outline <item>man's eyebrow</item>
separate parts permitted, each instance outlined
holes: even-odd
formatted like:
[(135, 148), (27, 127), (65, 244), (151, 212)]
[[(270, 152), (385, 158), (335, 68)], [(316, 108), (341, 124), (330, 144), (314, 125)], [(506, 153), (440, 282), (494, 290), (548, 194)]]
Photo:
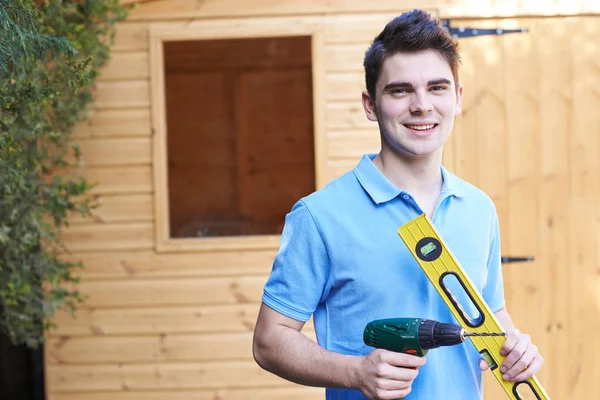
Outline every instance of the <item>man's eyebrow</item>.
[[(386, 92), (390, 90), (399, 88), (402, 89), (413, 89), (413, 85), (410, 82), (394, 81), (387, 84), (383, 87), (383, 92)], [(450, 85), (453, 83), (449, 79), (445, 78), (440, 78), (428, 81), (427, 86), (444, 85)]]
[(383, 87), (383, 91), (386, 92), (392, 89), (399, 88), (410, 89), (414, 88), (412, 84), (408, 82), (402, 82), (394, 81), (387, 84)]
[(428, 86), (438, 85), (442, 85), (447, 84), (445, 85), (450, 85), (453, 83), (448, 79), (444, 78), (440, 78), (438, 79), (432, 80), (428, 82)]

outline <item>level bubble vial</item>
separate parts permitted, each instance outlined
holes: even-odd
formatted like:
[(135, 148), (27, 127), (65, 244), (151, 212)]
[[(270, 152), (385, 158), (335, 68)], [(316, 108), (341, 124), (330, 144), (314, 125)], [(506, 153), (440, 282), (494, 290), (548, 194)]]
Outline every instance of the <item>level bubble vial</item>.
[(423, 246), (422, 246), (420, 250), (422, 255), (426, 257), (434, 251), (435, 251), (437, 247), (433, 242), (430, 242)]

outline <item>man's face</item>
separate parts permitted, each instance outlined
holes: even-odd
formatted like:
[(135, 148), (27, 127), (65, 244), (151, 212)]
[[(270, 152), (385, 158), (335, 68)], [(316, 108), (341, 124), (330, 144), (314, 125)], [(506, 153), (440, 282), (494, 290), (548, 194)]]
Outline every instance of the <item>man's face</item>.
[(449, 136), (453, 126), (455, 116), (461, 114), (462, 86), (457, 92), (451, 69), (447, 61), (436, 50), (427, 50), (418, 52), (402, 53), (387, 57), (384, 61), (379, 79), (376, 86), (376, 100), (375, 105), (367, 92), (363, 92), (363, 103), (368, 119), (378, 122), (382, 136), (382, 146), (404, 157), (421, 158), (441, 153), (443, 145)]

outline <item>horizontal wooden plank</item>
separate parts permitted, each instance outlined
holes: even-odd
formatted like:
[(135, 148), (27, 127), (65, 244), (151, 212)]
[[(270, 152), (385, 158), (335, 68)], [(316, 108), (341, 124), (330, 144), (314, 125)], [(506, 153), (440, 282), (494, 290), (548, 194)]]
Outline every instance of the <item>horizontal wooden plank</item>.
[(108, 61), (99, 71), (98, 80), (104, 82), (112, 81), (135, 80), (143, 80), (149, 78), (149, 68), (148, 51), (136, 51), (134, 52), (112, 52)]
[(152, 167), (149, 165), (145, 166), (102, 167), (93, 167), (82, 169), (82, 175), (86, 177), (90, 184), (97, 184), (92, 190), (92, 194), (118, 194), (149, 193), (153, 190), (152, 173)]
[(335, 131), (327, 133), (327, 141), (328, 155), (330, 159), (342, 158), (349, 158), (353, 160), (359, 158), (365, 153), (378, 153), (381, 147), (379, 131), (375, 126), (373, 129), (365, 130), (339, 131)]
[(234, 38), (243, 38), (285, 36), (308, 36), (315, 32), (320, 32), (324, 30), (322, 16), (283, 16), (282, 17), (270, 18), (261, 17), (241, 19), (197, 19), (189, 21), (157, 22), (150, 23), (150, 36), (158, 35), (164, 38), (167, 32), (169, 40), (180, 39), (196, 40), (209, 39)]
[(148, 37), (149, 23), (122, 21), (116, 24), (116, 32), (113, 44), (111, 48), (111, 54), (115, 54), (116, 52), (148, 50)]
[[(325, 19), (325, 34), (324, 39), (326, 44), (337, 43), (358, 43), (365, 46), (365, 49), (383, 29), (387, 23), (403, 11), (399, 9), (387, 13), (367, 14), (327, 15)], [(435, 15), (435, 10), (430, 10), (431, 13)]]
[(228, 389), (202, 390), (188, 391), (190, 390), (164, 391), (154, 390), (150, 392), (143, 391), (129, 392), (109, 392), (87, 393), (70, 393), (50, 394), (47, 400), (106, 400), (107, 396), (112, 400), (162, 400), (166, 399), (173, 400), (279, 400), (283, 399), (290, 400), (319, 400), (324, 398), (325, 394), (325, 389), (301, 386), (286, 388), (272, 388), (272, 387), (256, 389), (251, 388), (247, 389)]
[(72, 225), (64, 230), (61, 237), (64, 245), (70, 252), (93, 251), (104, 251), (134, 249), (149, 249), (153, 247), (154, 243), (154, 223), (128, 223), (126, 224), (103, 224), (81, 225)]
[(221, 276), (260, 275), (269, 274), (277, 250), (237, 251), (205, 251), (201, 253), (162, 253), (158, 254), (153, 251), (138, 251), (99, 253), (89, 253), (77, 255), (65, 256), (66, 261), (82, 261), (85, 267), (77, 272), (85, 280), (95, 279), (135, 277), (143, 278), (154, 277), (198, 277)]
[(485, 0), (477, 3), (477, 7), (465, 0), (451, 0), (446, 2), (441, 10), (441, 15), (445, 18), (458, 18), (462, 17), (471, 18), (483, 17), (487, 18), (496, 17), (505, 17), (546, 16), (588, 14), (600, 14), (600, 4), (594, 0), (581, 0), (577, 1), (565, 0), (540, 1), (530, 2), (518, 0), (507, 0), (500, 2), (492, 0)]
[(252, 332), (240, 333), (181, 335), (168, 335), (113, 337), (89, 337), (73, 338), (67, 337), (53, 338), (47, 341), (46, 348), (46, 364), (86, 364), (109, 363), (132, 363), (194, 361), (236, 360), (252, 358)]
[(135, 222), (152, 222), (154, 217), (153, 206), (153, 196), (150, 194), (134, 194), (132, 195), (94, 195), (94, 202), (99, 206), (92, 210), (92, 217), (83, 217), (79, 214), (72, 214), (69, 219), (69, 223), (73, 224), (110, 223)]
[[(364, 13), (392, 13), (415, 8), (439, 9), (441, 18), (478, 17), (539, 16), (589, 14), (600, 14), (600, 5), (593, 0), (583, 0), (576, 2), (569, 0), (534, 2), (526, 2), (519, 0), (509, 0), (501, 2), (490, 0), (479, 1), (475, 7), (470, 1), (460, 0), (430, 0), (426, 1), (406, 0), (400, 4), (390, 0), (374, 2), (366, 2), (359, 0), (341, 0), (333, 2), (325, 2), (320, 0), (292, 1), (264, 0), (257, 3), (250, 0), (206, 0), (199, 4), (194, 0), (158, 0), (152, 1), (138, 0), (139, 6), (131, 12), (128, 20), (143, 21), (175, 19), (255, 16), (282, 15)], [(130, 2), (133, 0), (120, 0), (124, 2)]]
[(138, 164), (150, 164), (152, 160), (151, 151), (151, 137), (145, 137), (143, 138), (104, 138), (84, 139), (78, 140), (81, 150), (81, 161), (87, 166), (133, 165)]
[(362, 94), (366, 89), (365, 77), (363, 72), (333, 72), (326, 74), (325, 82), (325, 90), (324, 90), (327, 101), (338, 101), (342, 100), (355, 101), (360, 101)]
[(150, 107), (149, 83), (148, 80), (141, 80), (139, 81), (97, 82), (95, 92), (95, 100), (93, 104), (93, 109), (109, 109)]
[(347, 72), (349, 71), (359, 73), (364, 70), (363, 65), (364, 54), (368, 47), (368, 43), (364, 44), (335, 44), (325, 46), (324, 59), (325, 68), (327, 72), (335, 72), (340, 71)]
[(176, 333), (223, 332), (249, 332), (253, 331), (260, 304), (238, 304), (234, 305), (196, 307), (163, 307), (141, 308), (103, 309), (95, 310), (82, 305), (77, 311), (76, 319), (63, 312), (58, 312), (54, 318), (57, 328), (49, 332), (49, 337), (72, 335), (122, 335)]
[(357, 129), (361, 130), (368, 129), (376, 129), (377, 123), (367, 119), (360, 98), (354, 101), (336, 102), (328, 102), (326, 105), (325, 115), (326, 123), (326, 127), (329, 131), (338, 130), (352, 130)]
[[(106, 336), (125, 335), (129, 336), (158, 334), (162, 335), (167, 334), (226, 333), (253, 332), (260, 304), (241, 304), (210, 306), (182, 307), (123, 308), (101, 309), (94, 309), (83, 304), (77, 310), (75, 318), (62, 311), (57, 312), (53, 319), (57, 327), (48, 332), (47, 338), (71, 336)], [(314, 331), (314, 325), (311, 317), (304, 325), (303, 332), (309, 332)]]
[(77, 125), (72, 136), (76, 139), (89, 138), (112, 137), (116, 136), (120, 137), (139, 136), (150, 137), (152, 133), (150, 111), (149, 107), (142, 109), (106, 110), (90, 110), (88, 118)]
[[(110, 363), (131, 363), (199, 361), (251, 360), (253, 333), (249, 332), (236, 333), (198, 334), (191, 335), (169, 334), (146, 336), (104, 337), (68, 337), (52, 338), (47, 341), (45, 348), (47, 364), (87, 364)], [(304, 332), (311, 340), (316, 341), (314, 330)]]
[(274, 400), (322, 400), (325, 395), (324, 389), (304, 386), (295, 386), (287, 388), (271, 387), (263, 388), (233, 389), (197, 390), (186, 390), (168, 391), (160, 390), (128, 392), (124, 391), (118, 392), (103, 392), (87, 393), (83, 392), (73, 393), (61, 393), (55, 394), (50, 392), (48, 396), (48, 400), (163, 400)]
[(294, 386), (290, 383), (262, 369), (253, 361), (246, 361), (201, 363), (164, 363), (121, 365), (107, 365), (85, 366), (56, 365), (48, 366), (46, 373), (47, 382), (49, 390), (55, 393), (79, 391), (128, 391), (156, 389), (202, 389), (245, 388), (267, 386)]
[(79, 284), (79, 289), (88, 296), (85, 304), (93, 308), (116, 307), (158, 306), (195, 305), (210, 305), (244, 303), (261, 303), (262, 291), (268, 276), (251, 276), (249, 277), (202, 278), (142, 279), (99, 281), (84, 281)]
[(327, 164), (326, 174), (328, 181), (332, 180), (342, 175), (347, 172), (351, 171), (357, 165), (360, 160), (360, 157), (356, 157), (355, 159), (343, 159), (328, 161)]
[[(311, 14), (357, 12), (376, 12), (389, 11), (394, 12), (398, 10), (398, 3), (391, 0), (384, 0), (377, 2), (364, 2), (360, 0), (340, 0), (333, 2), (318, 0), (306, 0), (301, 2), (291, 1), (264, 0), (257, 2), (250, 0), (231, 0), (227, 1), (211, 0), (206, 0), (199, 4), (191, 0), (156, 0), (154, 1), (141, 3), (136, 9), (132, 10), (128, 19), (136, 21), (141, 20), (146, 21), (166, 19), (205, 18), (250, 16), (279, 16)], [(421, 7), (428, 7), (433, 8), (439, 4), (439, 0), (420, 1), (414, 0), (406, 0), (400, 5), (405, 9), (411, 9)]]

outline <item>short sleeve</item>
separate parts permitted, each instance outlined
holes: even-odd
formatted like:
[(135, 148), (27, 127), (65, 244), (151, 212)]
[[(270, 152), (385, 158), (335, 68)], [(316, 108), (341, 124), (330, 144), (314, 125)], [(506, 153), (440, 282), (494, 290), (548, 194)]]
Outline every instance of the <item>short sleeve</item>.
[(304, 202), (300, 199), (286, 217), (279, 250), (274, 261), (270, 276), (265, 286), (262, 300), (264, 304), (286, 316), (301, 321), (305, 321), (309, 319), (323, 298), (329, 279), (329, 265), (327, 251), (315, 220)]
[(501, 266), (500, 243), (500, 234), (497, 213), (496, 215), (495, 208), (492, 220), (490, 238), (490, 246), (487, 264), (488, 274), (487, 282), (483, 288), (482, 293), (484, 299), (494, 313), (505, 307), (505, 303), (503, 279)]

